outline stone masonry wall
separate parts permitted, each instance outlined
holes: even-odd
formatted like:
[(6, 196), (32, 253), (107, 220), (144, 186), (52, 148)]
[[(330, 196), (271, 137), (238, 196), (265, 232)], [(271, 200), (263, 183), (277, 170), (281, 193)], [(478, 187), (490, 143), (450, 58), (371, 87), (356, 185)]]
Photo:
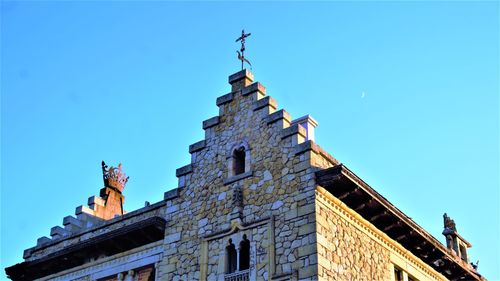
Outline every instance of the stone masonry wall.
[[(167, 205), (167, 224), (165, 242), (164, 260), (160, 263), (158, 275), (161, 280), (197, 280), (201, 279), (220, 280), (223, 260), (221, 249), (230, 235), (248, 233), (251, 242), (255, 242), (256, 260), (250, 276), (256, 280), (269, 280), (271, 276), (295, 276), (304, 280), (315, 280), (317, 265), (315, 254), (314, 171), (311, 166), (310, 149), (298, 149), (304, 140), (305, 130), (297, 125), (290, 126), (290, 116), (283, 110), (276, 110), (277, 104), (271, 97), (264, 97), (265, 88), (258, 83), (252, 83), (252, 74), (246, 73), (243, 78), (232, 82), (232, 92), (217, 99), (220, 115), (204, 121), (205, 139), (191, 146), (192, 162), (178, 170), (180, 196)], [(246, 144), (250, 151), (249, 170), (239, 177), (229, 178), (231, 148), (241, 143)], [(211, 240), (213, 235), (219, 235), (218, 240)], [(239, 190), (243, 199), (239, 202)], [(254, 227), (260, 220), (264, 223)]]
[(340, 216), (332, 210), (332, 206), (326, 202), (328, 200), (318, 196), (316, 203), (317, 238), (318, 242), (318, 278), (326, 280), (391, 280), (390, 262), (389, 251), (372, 239), (365, 233), (351, 223)]

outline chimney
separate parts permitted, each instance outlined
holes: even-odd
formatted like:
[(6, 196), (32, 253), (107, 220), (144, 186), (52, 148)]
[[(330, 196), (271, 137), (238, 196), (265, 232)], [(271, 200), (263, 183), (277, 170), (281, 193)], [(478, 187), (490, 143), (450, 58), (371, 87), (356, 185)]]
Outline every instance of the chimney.
[(117, 168), (113, 167), (108, 167), (103, 160), (102, 163), (102, 167), (104, 186), (100, 191), (100, 198), (92, 197), (90, 198), (88, 203), (91, 208), (94, 207), (95, 212), (95, 216), (108, 220), (124, 214), (123, 206), (124, 202), (124, 197), (122, 192), (128, 180), (128, 178), (122, 170), (122, 166), (120, 163)]
[(445, 213), (443, 216), (444, 222), (444, 229), (442, 233), (446, 238), (446, 245), (449, 250), (456, 256), (465, 262), (469, 264), (469, 259), (467, 253), (468, 248), (473, 246), (461, 236), (458, 234), (454, 220), (452, 219)]

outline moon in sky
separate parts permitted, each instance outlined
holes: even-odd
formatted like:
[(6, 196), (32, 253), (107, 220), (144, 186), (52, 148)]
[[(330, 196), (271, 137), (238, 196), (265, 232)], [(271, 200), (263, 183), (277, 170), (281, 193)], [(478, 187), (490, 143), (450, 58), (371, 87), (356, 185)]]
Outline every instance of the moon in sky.
[(365, 92), (363, 91), (361, 95), (361, 98), (364, 98), (365, 96)]

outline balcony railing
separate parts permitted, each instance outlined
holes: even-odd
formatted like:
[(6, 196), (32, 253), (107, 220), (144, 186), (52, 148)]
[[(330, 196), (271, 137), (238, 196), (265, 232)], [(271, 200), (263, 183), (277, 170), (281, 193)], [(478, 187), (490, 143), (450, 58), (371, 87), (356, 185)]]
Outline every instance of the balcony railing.
[(229, 273), (224, 275), (224, 281), (249, 281), (249, 269), (245, 270), (239, 271), (233, 273)]

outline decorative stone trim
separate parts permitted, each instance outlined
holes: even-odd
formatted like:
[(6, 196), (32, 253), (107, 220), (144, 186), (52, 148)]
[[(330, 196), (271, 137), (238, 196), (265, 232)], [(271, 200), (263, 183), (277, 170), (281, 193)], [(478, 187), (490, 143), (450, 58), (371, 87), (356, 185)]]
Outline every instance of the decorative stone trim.
[(164, 200), (171, 200), (176, 198), (179, 197), (181, 188), (175, 188), (173, 189), (168, 191), (164, 193)]
[(265, 95), (266, 91), (266, 89), (261, 83), (257, 82), (254, 83), (242, 89), (242, 96), (245, 96), (255, 92), (259, 92)]
[(238, 81), (246, 78), (252, 81), (254, 80), (254, 76), (253, 75), (249, 70), (245, 69), (242, 70), (233, 74), (229, 76), (228, 80), (229, 84), (231, 84)]
[(290, 123), (290, 118), (291, 120), (290, 114), (283, 109), (282, 109), (268, 115), (265, 119), (265, 120), (267, 124), (271, 124), (280, 120), (284, 120), (289, 123)]
[(224, 181), (224, 185), (227, 185), (245, 178), (251, 177), (253, 174), (253, 172), (251, 171), (247, 171), (249, 172), (242, 173), (225, 179)]
[(219, 124), (220, 122), (220, 117), (218, 116), (214, 116), (216, 117), (213, 117), (204, 121), (203, 122), (203, 128), (204, 130), (210, 128)]
[(283, 139), (293, 135), (298, 134), (304, 137), (306, 136), (306, 132), (304, 128), (301, 126), (297, 124), (295, 124), (282, 130), (282, 134), (281, 138)]
[(268, 96), (254, 102), (253, 105), (253, 111), (256, 111), (265, 107), (268, 106), (272, 107), (272, 108), (274, 111), (277, 107), (277, 103), (272, 97)]
[(266, 217), (264, 218), (255, 220), (251, 222), (243, 224), (237, 224), (239, 223), (233, 224), (230, 228), (220, 231), (216, 233), (210, 234), (207, 235), (202, 237), (202, 241), (209, 241), (217, 239), (222, 238), (238, 231), (243, 231), (249, 229), (250, 229), (263, 225), (267, 224), (270, 219), (270, 217)]
[(321, 186), (317, 186), (316, 191), (317, 199), (317, 203), (321, 203), (331, 208), (328, 208), (341, 217), (347, 222), (368, 236), (379, 245), (387, 249), (392, 253), (396, 253), (412, 264), (417, 268), (434, 279), (444, 281), (448, 279), (421, 260), (408, 250), (392, 239), (386, 234), (367, 221), (360, 215), (350, 208), (337, 198), (331, 194)]
[(176, 177), (180, 177), (187, 174), (191, 173), (193, 169), (192, 166), (192, 164), (187, 164), (189, 165), (186, 165), (177, 169), (176, 170)]
[(193, 153), (201, 150), (205, 148), (206, 144), (205, 140), (201, 140), (203, 141), (200, 141), (190, 145), (189, 148), (189, 153)]
[(234, 97), (234, 92), (230, 92), (230, 93), (224, 95), (217, 98), (216, 101), (216, 105), (219, 106), (224, 105), (222, 104), (228, 103), (232, 101)]

